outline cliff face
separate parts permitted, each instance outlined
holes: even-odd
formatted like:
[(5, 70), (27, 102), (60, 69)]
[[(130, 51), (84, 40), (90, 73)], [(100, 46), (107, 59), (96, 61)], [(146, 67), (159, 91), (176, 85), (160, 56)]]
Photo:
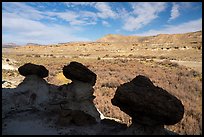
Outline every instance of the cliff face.
[[(174, 124), (178, 122), (182, 119), (184, 109), (180, 101), (172, 95), (171, 95), (166, 91), (158, 87), (155, 87), (149, 79), (143, 76), (138, 76), (129, 83), (119, 86), (115, 96), (112, 100), (113, 104), (119, 106), (121, 110), (130, 115), (133, 119), (133, 124), (129, 127), (118, 120), (111, 118), (104, 117), (94, 105), (93, 100), (95, 98), (93, 86), (95, 85), (97, 77), (95, 73), (90, 70), (82, 64), (77, 62), (72, 62), (63, 68), (63, 73), (65, 77), (71, 79), (72, 83), (65, 84), (60, 86), (53, 85), (48, 83), (43, 78), (48, 76), (48, 70), (43, 66), (29, 63), (22, 66), (18, 69), (21, 75), (25, 76), (25, 79), (15, 89), (2, 89), (2, 126), (2, 134), (6, 135), (15, 134), (35, 134), (78, 135), (106, 135), (110, 134), (115, 135), (166, 135), (177, 134), (165, 129), (163, 125)], [(169, 105), (173, 107), (168, 108)], [(131, 107), (136, 106), (137, 108)]]
[(142, 37), (140, 36), (126, 36), (114, 34), (110, 34), (103, 37), (97, 40), (99, 42), (131, 42), (140, 44), (159, 45), (176, 45), (174, 46), (192, 45), (201, 44), (202, 42), (202, 31), (198, 31), (196, 32), (187, 33), (181, 34), (161, 34), (154, 36), (146, 36)]

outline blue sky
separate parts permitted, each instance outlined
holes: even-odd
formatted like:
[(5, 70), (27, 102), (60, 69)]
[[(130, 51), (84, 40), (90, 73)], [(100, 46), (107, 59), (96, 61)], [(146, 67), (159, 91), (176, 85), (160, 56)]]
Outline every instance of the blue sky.
[(192, 32), (202, 30), (202, 2), (2, 2), (2, 33), (3, 43), (8, 43), (12, 42), (18, 44), (34, 43), (45, 44), (52, 44), (73, 41), (94, 41), (108, 34), (134, 35), (141, 36), (147, 36), (161, 34), (168, 34)]

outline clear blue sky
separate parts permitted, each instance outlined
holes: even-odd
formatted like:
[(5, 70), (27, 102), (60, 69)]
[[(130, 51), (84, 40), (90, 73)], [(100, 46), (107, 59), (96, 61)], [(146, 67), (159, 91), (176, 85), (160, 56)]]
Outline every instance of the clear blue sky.
[(2, 33), (3, 43), (8, 43), (13, 42), (17, 44), (35, 43), (46, 44), (74, 41), (94, 41), (108, 34), (137, 35), (139, 36), (150, 35), (180, 33), (192, 32), (202, 30), (202, 2), (2, 2)]

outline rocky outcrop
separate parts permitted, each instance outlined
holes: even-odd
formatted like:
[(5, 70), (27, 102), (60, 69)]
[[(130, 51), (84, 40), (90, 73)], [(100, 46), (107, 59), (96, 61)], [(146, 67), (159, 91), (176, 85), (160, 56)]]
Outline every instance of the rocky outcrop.
[(6, 117), (10, 112), (21, 111), (32, 109), (44, 110), (46, 109), (45, 105), (48, 100), (49, 96), (48, 95), (49, 90), (48, 86), (45, 81), (41, 79), (37, 76), (33, 75), (26, 77), (22, 83), (15, 88), (13, 89), (2, 89), (2, 118)]
[(160, 127), (161, 131), (162, 131), (164, 125), (172, 125), (178, 123), (183, 117), (184, 111), (184, 107), (181, 101), (177, 98), (169, 93), (165, 90), (159, 87), (155, 86), (154, 85), (149, 78), (145, 77), (146, 76), (139, 75), (131, 81), (122, 85), (117, 88), (114, 98), (111, 100), (112, 104), (117, 106), (123, 111), (132, 117), (132, 124), (133, 122), (132, 128), (136, 125), (142, 125), (142, 127), (146, 127), (150, 132), (150, 128), (156, 129), (154, 128), (159, 127)]
[(18, 70), (21, 75), (27, 77), (25, 76), (32, 75), (36, 75), (42, 78), (47, 77), (49, 73), (49, 72), (44, 66), (40, 65), (38, 65), (30, 63), (27, 63), (22, 66), (18, 68)]
[[(25, 78), (22, 83), (21, 83), (14, 89), (6, 89), (10, 92), (3, 92), (2, 98), (3, 100), (3, 117), (6, 117), (6, 114), (13, 111), (20, 111), (34, 108), (38, 110), (50, 112), (54, 112), (59, 114), (59, 117), (66, 117), (66, 119), (72, 119), (71, 122), (75, 121), (75, 124), (82, 125), (87, 123), (84, 122), (90, 123), (94, 123), (93, 120), (94, 118), (95, 122), (100, 122), (100, 115), (93, 103), (94, 96), (93, 95), (94, 90), (92, 86), (96, 81), (96, 74), (81, 64), (77, 62), (71, 62), (70, 65), (64, 67), (63, 70), (65, 75), (69, 77), (72, 81), (72, 83), (59, 86), (52, 85), (48, 83), (42, 78), (48, 76), (48, 70), (44, 66), (28, 63), (22, 66), (18, 69), (21, 75), (25, 76)], [(63, 111), (63, 113), (69, 111), (69, 115), (61, 115)], [(81, 116), (77, 119), (72, 116)], [(83, 74), (82, 77), (76, 73)], [(80, 122), (85, 121), (82, 123), (76, 123), (80, 121)]]
[[(77, 62), (72, 62), (63, 68), (63, 74), (73, 82), (59, 86), (58, 86), (47, 83), (48, 82), (42, 78), (48, 76), (48, 70), (43, 66), (32, 64), (25, 64), (18, 69), (20, 74), (24, 75), (25, 79), (15, 89), (2, 89), (2, 115), (4, 126), (3, 130), (5, 135), (13, 128), (13, 124), (8, 124), (14, 120), (21, 121), (18, 123), (19, 128), (24, 125), (20, 122), (26, 123), (23, 118), (30, 118), (37, 121), (32, 123), (41, 122), (41, 127), (43, 125), (50, 126), (46, 128), (50, 128), (58, 133), (61, 128), (65, 128), (62, 134), (98, 134), (131, 135), (165, 135), (174, 134), (164, 128), (164, 125), (174, 124), (178, 122), (182, 119), (184, 109), (181, 101), (161, 88), (154, 86), (154, 85), (149, 78), (142, 76), (138, 76), (130, 82), (123, 84), (116, 90), (116, 94), (112, 100), (112, 103), (117, 106), (123, 111), (132, 117), (132, 125), (128, 127), (113, 118), (109, 119), (106, 117), (102, 117), (93, 102), (95, 96), (93, 95), (94, 91), (93, 85), (94, 87), (97, 77), (95, 73), (90, 70), (82, 64)], [(9, 128), (4, 129), (7, 124), (11, 127)], [(73, 133), (71, 128), (78, 130)], [(13, 118), (9, 119), (11, 113), (15, 120)], [(26, 112), (21, 114), (20, 112)]]
[(92, 125), (97, 123), (94, 117), (90, 115), (83, 111), (79, 110), (65, 109), (67, 110), (62, 110), (59, 116), (58, 123), (59, 125), (64, 126), (75, 125), (79, 126), (83, 126)]
[[(80, 112), (80, 111), (86, 113), (86, 116), (84, 114), (84, 118), (87, 117), (89, 119), (91, 117), (95, 119), (95, 122), (99, 122), (100, 120), (100, 115), (95, 106), (93, 102), (93, 100), (95, 97), (94, 95), (93, 97), (94, 90), (92, 86), (95, 85), (96, 79), (96, 74), (80, 63), (76, 62), (71, 62), (71, 63), (63, 68), (63, 74), (64, 74), (66, 78), (68, 78), (72, 80), (72, 83), (59, 87), (59, 88), (64, 95), (65, 96), (66, 96), (64, 100), (65, 103), (61, 104), (62, 111), (63, 110), (67, 110), (76, 112)], [(80, 113), (80, 114), (81, 115), (83, 113)]]

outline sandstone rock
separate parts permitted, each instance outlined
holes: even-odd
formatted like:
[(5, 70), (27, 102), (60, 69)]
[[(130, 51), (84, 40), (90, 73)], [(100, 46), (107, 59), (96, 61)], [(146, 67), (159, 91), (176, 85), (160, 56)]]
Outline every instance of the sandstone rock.
[(159, 87), (154, 86), (150, 79), (144, 76), (139, 75), (131, 81), (122, 85), (121, 86), (117, 88), (114, 98), (111, 100), (112, 104), (118, 106), (123, 111), (132, 117), (132, 122), (135, 123), (139, 123), (143, 125), (147, 125), (151, 126), (158, 125), (172, 125), (178, 123), (183, 117), (184, 111), (184, 107), (180, 100), (163, 89)]
[[(93, 102), (93, 100), (95, 97), (93, 94), (94, 90), (92, 86), (88, 83), (86, 83), (79, 81), (75, 80), (75, 81), (67, 85), (62, 86), (62, 88), (60, 92), (64, 95), (60, 95), (63, 96), (64, 96), (64, 101), (62, 101), (66, 103), (61, 104), (63, 110), (64, 109), (79, 110), (84, 112), (90, 115), (95, 118), (98, 123), (100, 120), (100, 115), (95, 106)], [(59, 98), (58, 100), (60, 100)], [(65, 102), (66, 101), (68, 102)]]
[(86, 83), (90, 83), (93, 87), (95, 85), (96, 81), (96, 77), (97, 77), (95, 73), (94, 73), (85, 66), (83, 64), (76, 62), (72, 62), (68, 65), (63, 67), (63, 73), (65, 77), (72, 80), (72, 81), (75, 80), (81, 81)]
[(19, 73), (24, 76), (32, 75), (36, 75), (42, 78), (47, 77), (49, 72), (44, 66), (40, 65), (38, 65), (30, 63), (27, 63), (22, 66), (18, 68)]
[(105, 119), (107, 118), (101, 120), (101, 124), (114, 126), (121, 127), (125, 129), (127, 128), (127, 125), (121, 122), (118, 122), (112, 119)]
[(6, 89), (3, 89), (2, 96), (2, 113), (4, 116), (8, 113), (12, 111), (19, 111), (25, 110), (29, 108), (36, 108), (36, 109), (44, 111), (47, 107), (47, 103), (49, 102), (49, 86), (45, 80), (35, 75), (28, 75), (23, 81), (23, 82), (18, 85), (17, 88), (10, 89), (4, 90)]
[(146, 126), (138, 124), (133, 124), (131, 125), (125, 130), (119, 132), (118, 134), (121, 135), (167, 135), (166, 130), (165, 131), (164, 126), (158, 125), (160, 126)]
[(79, 110), (73, 110), (70, 109), (66, 110), (62, 110), (58, 121), (60, 125), (65, 126), (67, 126), (72, 124), (80, 126), (85, 126), (95, 124), (97, 123), (95, 118), (88, 114), (83, 111)]

